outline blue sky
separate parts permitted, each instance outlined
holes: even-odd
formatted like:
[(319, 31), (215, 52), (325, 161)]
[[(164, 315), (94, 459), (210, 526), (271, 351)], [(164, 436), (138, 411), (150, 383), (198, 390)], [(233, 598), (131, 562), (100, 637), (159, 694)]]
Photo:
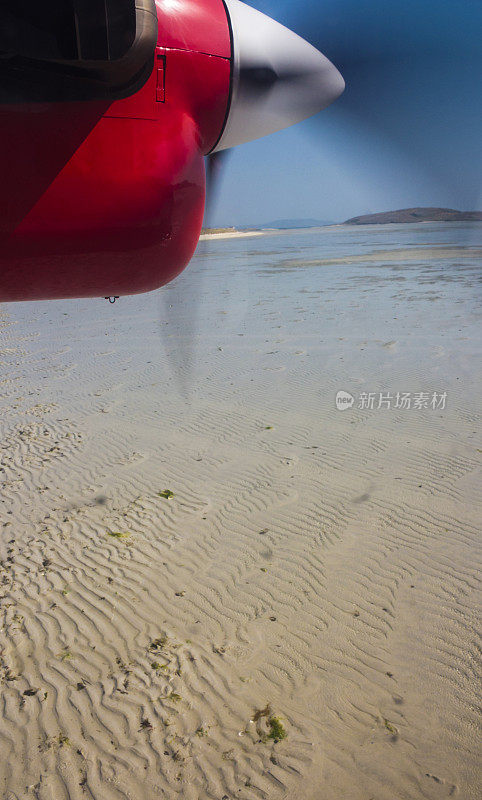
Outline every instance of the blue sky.
[(280, 218), (312, 218), (336, 222), (357, 214), (413, 206), (446, 206), (464, 209), (481, 208), (482, 74), (482, 2), (476, 0), (258, 0), (248, 3), (280, 21), (319, 47), (340, 69), (348, 85), (345, 94), (334, 105), (313, 119), (293, 128), (233, 150), (226, 166), (210, 225), (258, 224)]

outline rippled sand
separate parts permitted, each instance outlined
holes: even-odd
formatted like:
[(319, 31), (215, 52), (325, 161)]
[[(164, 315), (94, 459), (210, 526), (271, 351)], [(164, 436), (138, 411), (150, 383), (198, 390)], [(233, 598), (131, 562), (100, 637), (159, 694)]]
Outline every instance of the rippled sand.
[[(432, 800), (477, 798), (478, 559), (477, 537), (480, 518), (480, 385), (476, 368), (480, 337), (480, 264), (470, 231), (469, 251), (440, 254), (460, 244), (461, 226), (428, 225), (365, 231), (336, 230), (202, 244), (192, 268), (172, 288), (149, 296), (119, 300), (20, 304), (0, 307), (1, 412), (0, 593), (0, 796), (6, 800), (92, 798), (96, 800), (233, 800)], [(446, 409), (360, 409), (360, 395), (447, 392)], [(343, 389), (357, 400), (347, 412), (336, 411), (335, 394)], [(195, 299), (200, 311), (194, 316), (187, 298)]]

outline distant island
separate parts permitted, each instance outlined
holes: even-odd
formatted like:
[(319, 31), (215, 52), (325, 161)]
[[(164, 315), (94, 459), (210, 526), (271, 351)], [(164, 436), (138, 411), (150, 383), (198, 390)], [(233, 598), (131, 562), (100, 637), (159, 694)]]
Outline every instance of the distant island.
[(335, 223), (313, 219), (297, 219), (284, 219), (267, 222), (262, 224), (244, 225), (236, 227), (232, 227), (202, 228), (202, 235), (210, 235), (225, 234), (239, 232), (248, 232), (272, 230), (283, 230), (322, 227)]
[[(443, 208), (418, 207), (357, 216), (338, 224), (357, 225), (410, 223), (427, 222), (482, 222), (482, 211), (461, 211), (453, 209)], [(231, 238), (292, 229), (313, 228), (337, 224), (329, 222), (313, 219), (288, 219), (284, 220), (278, 220), (258, 226), (250, 226), (207, 228), (202, 229), (202, 238)]]
[(467, 212), (444, 208), (430, 208), (418, 207), (365, 215), (359, 216), (346, 220), (344, 224), (360, 225), (375, 224), (405, 223), (428, 222), (453, 222), (482, 221), (482, 211), (467, 211)]
[(289, 219), (281, 219), (263, 223), (261, 226), (255, 226), (264, 229), (271, 229), (286, 230), (308, 228), (323, 227), (334, 223), (329, 221), (310, 218), (291, 218)]

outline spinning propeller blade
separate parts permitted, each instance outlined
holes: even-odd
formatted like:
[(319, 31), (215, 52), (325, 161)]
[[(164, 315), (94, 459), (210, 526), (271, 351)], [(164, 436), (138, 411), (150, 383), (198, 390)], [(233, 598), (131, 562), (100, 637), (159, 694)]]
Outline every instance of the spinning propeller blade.
[[(199, 254), (195, 264), (186, 274), (182, 274), (174, 281), (161, 289), (161, 332), (171, 369), (183, 397), (188, 398), (193, 385), (193, 374), (195, 363), (196, 336), (199, 328), (199, 309), (202, 302), (204, 283), (204, 271), (209, 258), (209, 242), (204, 243), (205, 251), (200, 259)], [(229, 157), (229, 151), (220, 151), (210, 154), (206, 159), (206, 204), (204, 227), (209, 229), (212, 223), (212, 217), (218, 196), (224, 168)]]
[[(467, 150), (473, 155), (474, 167), (481, 162), (475, 133), (482, 124), (476, 97), (476, 82), (482, 66), (479, 33), (482, 22), (482, 7), (471, 0), (448, 0), (442, 4), (437, 0), (371, 0), (367, 4), (356, 0), (324, 0), (305, 9), (296, 4), (284, 4), (285, 15), (284, 22), (310, 41), (334, 63), (345, 79), (346, 91), (328, 114), (342, 135), (349, 129), (360, 132), (360, 139), (373, 142), (373, 149), (382, 141), (398, 152), (433, 184), (433, 197), (464, 198), (465, 210), (475, 210), (480, 200), (481, 181), (467, 180)], [(323, 117), (317, 117), (311, 126), (312, 132), (319, 132), (324, 123)], [(444, 144), (450, 137), (453, 141), (453, 151), (448, 159)]]
[[(206, 219), (209, 226), (226, 161), (224, 154), (229, 148), (285, 128), (314, 115), (311, 131), (318, 132), (324, 118), (316, 115), (346, 90), (329, 114), (342, 133), (349, 127), (376, 148), (381, 140), (387, 141), (433, 181), (434, 192), (463, 195), (469, 211), (476, 207), (480, 199), (480, 183), (472, 180), (461, 186), (467, 148), (474, 148), (474, 164), (480, 163), (473, 133), (460, 126), (460, 110), (473, 108), (473, 125), (480, 128), (480, 116), (474, 92), (474, 78), (480, 70), (478, 27), (468, 9), (476, 9), (473, 0), (423, 0), (372, 0), (369, 4), (354, 0), (326, 0), (309, 8), (293, 3), (278, 6), (287, 29), (239, 0), (225, 0), (233, 33), (233, 90), (227, 121), (216, 149), (207, 159), (208, 194)], [(185, 388), (189, 385), (193, 359), (197, 308), (201, 298), (202, 276), (197, 263), (195, 281), (179, 290), (177, 282), (164, 293), (174, 311), (183, 309), (183, 328), (175, 358), (177, 372)], [(441, 130), (445, 140), (452, 134), (454, 142), (453, 158), (447, 159), (445, 149), (438, 144)], [(273, 5), (267, 0), (257, 0), (261, 11)], [(477, 12), (482, 22), (482, 5)], [(300, 37), (287, 28), (298, 30)]]

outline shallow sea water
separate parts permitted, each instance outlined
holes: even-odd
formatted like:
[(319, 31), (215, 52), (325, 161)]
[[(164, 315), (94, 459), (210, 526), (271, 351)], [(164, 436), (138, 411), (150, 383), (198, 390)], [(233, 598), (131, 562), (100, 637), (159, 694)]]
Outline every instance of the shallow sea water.
[[(172, 355), (181, 361), (191, 352), (190, 337), (196, 340), (192, 367), (194, 374), (204, 360), (204, 348), (214, 335), (222, 345), (223, 334), (242, 334), (250, 339), (276, 335), (295, 346), (309, 348), (312, 359), (321, 359), (320, 370), (335, 356), (333, 346), (361, 378), (360, 364), (370, 361), (371, 348), (362, 342), (392, 343), (392, 349), (397, 345), (397, 372), (416, 389), (420, 387), (421, 376), (440, 380), (441, 366), (433, 362), (433, 352), (457, 350), (456, 358), (463, 361), (464, 353), (478, 349), (482, 282), (482, 224), (426, 224), (353, 227), (344, 226), (305, 231), (290, 231), (249, 239), (204, 242), (200, 244), (192, 266), (172, 285), (161, 292), (166, 299), (163, 321), (180, 336)], [(386, 388), (385, 373), (372, 375), (377, 387)], [(320, 373), (321, 389), (324, 374)]]

